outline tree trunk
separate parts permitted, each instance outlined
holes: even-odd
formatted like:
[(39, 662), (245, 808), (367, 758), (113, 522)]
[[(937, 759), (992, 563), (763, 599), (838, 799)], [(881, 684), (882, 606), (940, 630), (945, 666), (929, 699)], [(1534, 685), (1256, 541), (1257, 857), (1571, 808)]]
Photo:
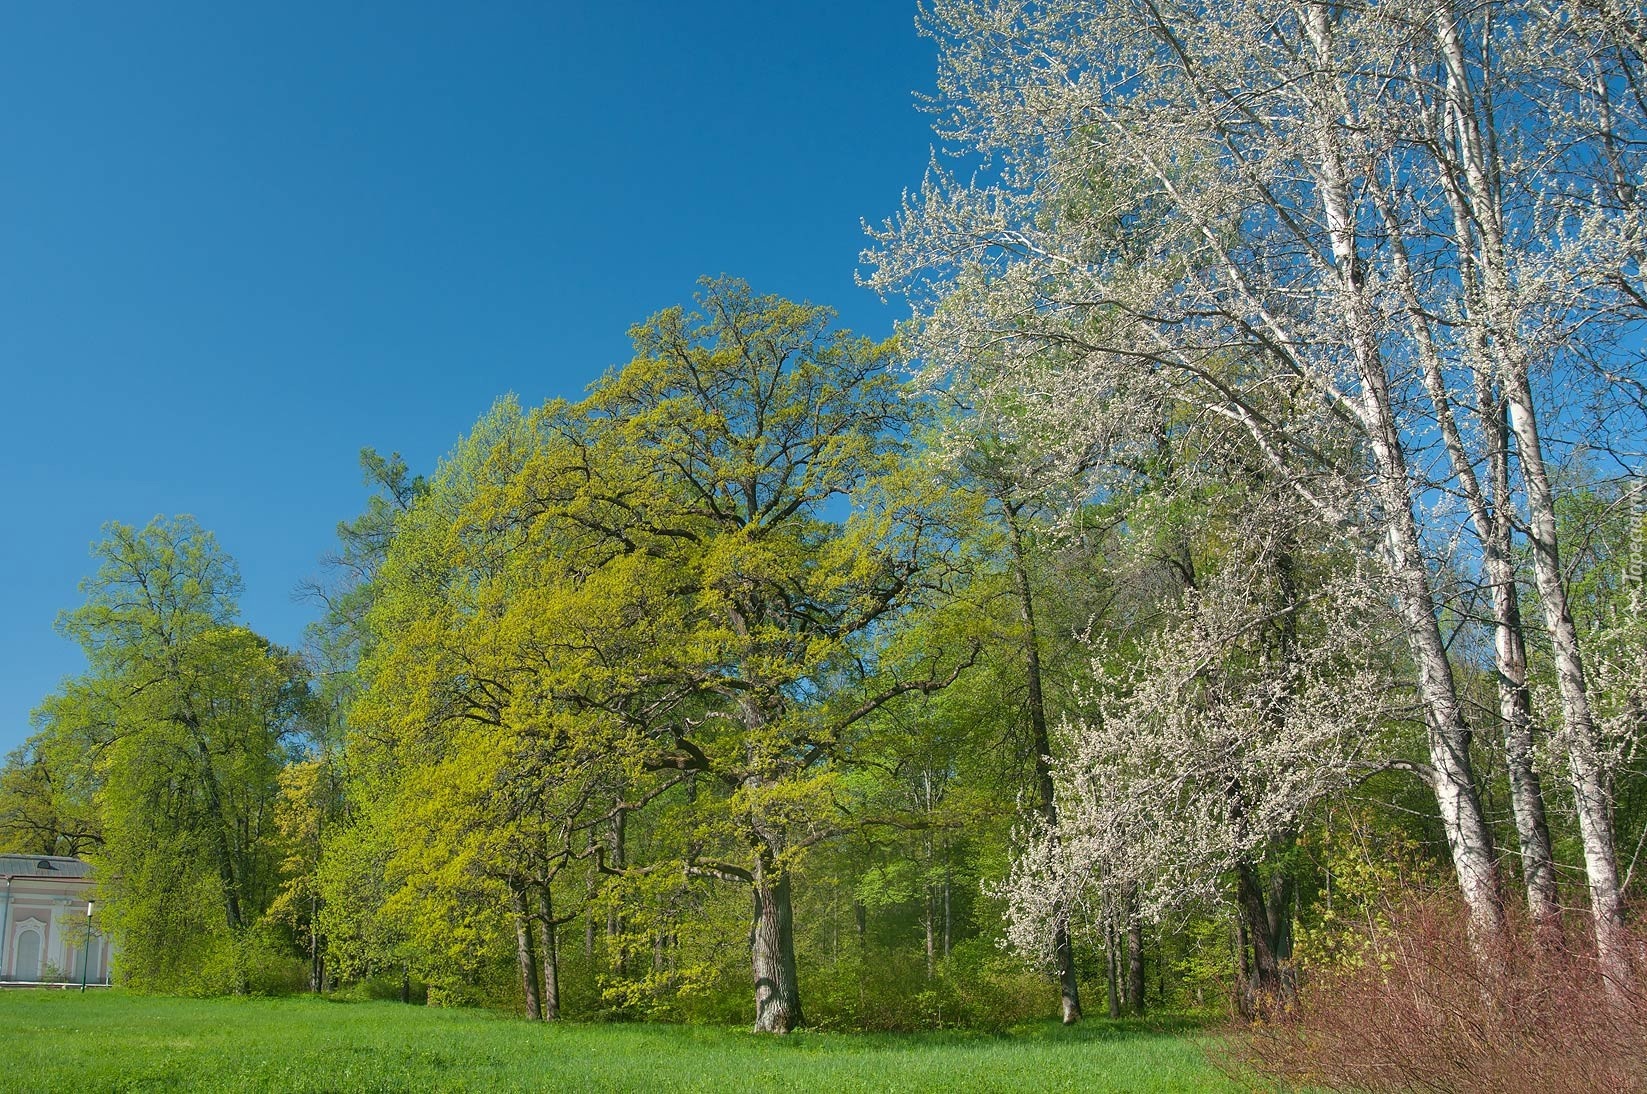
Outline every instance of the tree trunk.
[(771, 864), (758, 861), (753, 885), (752, 960), (755, 994), (755, 1031), (786, 1034), (803, 1022), (794, 950), (791, 892), (788, 873), (774, 873)]
[(1516, 369), (1508, 393), (1510, 422), (1516, 438), (1527, 500), (1529, 535), (1540, 602), (1543, 606), (1562, 704), (1567, 757), (1586, 866), (1598, 959), (1607, 983), (1621, 989), (1632, 980), (1617, 864), (1610, 789), (1597, 744), (1597, 733), (1589, 700), (1577, 629), (1571, 613), (1561, 568), (1554, 498), (1543, 459), (1530, 391), (1524, 370)]
[(1127, 979), (1126, 992), (1128, 1008), (1134, 1016), (1142, 1016), (1145, 1012), (1145, 966), (1143, 950), (1143, 930), (1141, 921), (1134, 912), (1129, 917), (1126, 935), (1127, 949)]
[[(1531, 916), (1542, 938), (1555, 941), (1561, 934), (1554, 862), (1539, 777), (1532, 764), (1531, 707), (1511, 540), (1512, 502), (1509, 477), (1508, 427), (1502, 399), (1483, 366), (1474, 369), (1478, 419), (1487, 448), (1488, 478), (1485, 492), (1457, 421), (1443, 361), (1431, 330), (1432, 317), (1423, 303), (1405, 245), (1402, 219), (1389, 194), (1376, 195), (1389, 238), (1392, 266), (1416, 345), (1423, 378), (1448, 457), (1482, 549), (1482, 569), (1492, 595), (1496, 672), (1512, 805)], [(1446, 189), (1456, 231), (1468, 233), (1469, 209), (1461, 191), (1454, 185)], [(1480, 363), (1490, 359), (1484, 331), (1477, 324), (1470, 333), (1471, 350)], [(1467, 249), (1459, 250), (1460, 273), (1470, 297), (1474, 264)]]
[(553, 1021), (559, 1018), (559, 993), (557, 925), (554, 918), (552, 890), (549, 883), (540, 883), (537, 887), (539, 902), (537, 918), (538, 950), (542, 976), (541, 1016), (544, 1021)]
[[(1339, 276), (1339, 298), (1361, 387), (1359, 410), (1377, 476), (1375, 488), (1384, 511), (1386, 559), (1396, 583), (1398, 606), (1417, 671), (1428, 736), (1432, 787), (1474, 935), (1482, 942), (1495, 941), (1503, 931), (1503, 914), (1490, 829), (1483, 814), (1469, 754), (1470, 738), (1440, 626), (1414, 508), (1413, 486), (1365, 283), (1355, 221), (1349, 206), (1350, 185), (1336, 128), (1346, 113), (1337, 101), (1319, 104), (1315, 127), (1319, 146), (1318, 189)], [(1323, 73), (1332, 71), (1334, 63), (1328, 8), (1324, 3), (1310, 3), (1305, 26)]]
[(531, 933), (531, 917), (528, 909), (523, 886), (511, 882), (510, 891), (517, 946), (517, 961), (527, 1016), (534, 1021), (541, 1018), (538, 983), (539, 975)]
[(1118, 940), (1113, 917), (1106, 919), (1104, 934), (1105, 942), (1108, 1016), (1112, 1019), (1118, 1019), (1121, 1015), (1120, 982), (1118, 952)]
[(1066, 921), (1060, 921), (1055, 930), (1054, 939), (1054, 959), (1058, 977), (1060, 990), (1061, 1019), (1064, 1025), (1072, 1025), (1079, 1022), (1082, 1016), (1072, 942)]
[(935, 971), (936, 941), (935, 906), (933, 886), (926, 886), (923, 918), (925, 963), (925, 978), (931, 980)]
[(1493, 493), (1498, 509), (1488, 527), (1492, 543), (1484, 553), (1488, 579), (1492, 583), (1495, 657), (1508, 778), (1529, 911), (1539, 937), (1553, 944), (1562, 934), (1556, 871), (1540, 779), (1533, 763), (1532, 712), (1523, 629), (1511, 547), (1508, 429), (1505, 409), (1484, 380), (1478, 383), (1478, 394), (1487, 398), (1482, 411), (1498, 402), (1492, 413), (1490, 468)]
[[(627, 977), (627, 948), (622, 938), (623, 924), (618, 903), (614, 901), (608, 908), (605, 928), (608, 950), (607, 959), (619, 977)], [(608, 833), (608, 848), (612, 868), (621, 872), (626, 866), (626, 811), (620, 810), (613, 816)]]
[(1271, 941), (1271, 947), (1278, 962), (1285, 962), (1291, 959), (1293, 952), (1293, 916), (1291, 910), (1295, 903), (1296, 883), (1292, 873), (1278, 869), (1271, 874), (1270, 890), (1266, 904), (1267, 923)]
[[(1050, 743), (1033, 597), (1019, 522), (1020, 506), (1002, 500), (1012, 557), (1014, 582), (1023, 630), (1023, 642), (1028, 694), (1028, 708), (1039, 811), (1050, 831), (1056, 832), (1058, 818), (1054, 784), (1050, 771)], [(1060, 1007), (1063, 1024), (1070, 1025), (1079, 1022), (1082, 1016), (1072, 945), (1066, 919), (1060, 921), (1055, 931), (1053, 956), (1060, 989)]]
[[(241, 880), (237, 866), (237, 856), (225, 814), (221, 792), (209, 748), (200, 731), (198, 719), (190, 712), (181, 716), (182, 722), (191, 732), (199, 759), (201, 780), (206, 796), (206, 808), (211, 820), (213, 842), (223, 894), (226, 922), (231, 932), (238, 932), (244, 924), (241, 900)], [(235, 994), (244, 994), (246, 989), (238, 973)]]
[[(1527, 533), (1532, 552), (1535, 579), (1545, 617), (1563, 711), (1566, 751), (1589, 884), (1598, 960), (1609, 987), (1618, 992), (1631, 981), (1606, 770), (1600, 758), (1579, 641), (1561, 570), (1557, 518), (1530, 382), (1530, 362), (1515, 315), (1515, 299), (1497, 178), (1497, 144), (1491, 110), (1478, 109), (1458, 13), (1447, 3), (1436, 14), (1436, 39), (1446, 66), (1446, 90), (1456, 148), (1476, 233), (1481, 313), (1493, 342), (1492, 360), (1478, 362), (1481, 369), (1496, 366), (1502, 380), (1510, 427), (1515, 439), (1527, 510)], [(1461, 234), (1456, 245), (1469, 248), (1473, 237)]]
[(951, 950), (951, 930), (952, 926), (951, 907), (951, 882), (946, 873), (942, 885), (943, 921), (942, 952), (945, 959), (949, 958)]
[(310, 973), (310, 989), (312, 993), (320, 994), (324, 986), (324, 957), (317, 926), (318, 908), (318, 898), (311, 893), (311, 905), (309, 921)]
[[(592, 961), (594, 955), (597, 930), (597, 924), (595, 911), (597, 890), (595, 874), (591, 873), (585, 880), (584, 909), (584, 957)], [(594, 842), (598, 837), (592, 830), (586, 837), (592, 851)]]
[(1271, 1006), (1290, 1000), (1291, 988), (1281, 964), (1290, 952), (1290, 916), (1285, 908), (1291, 885), (1284, 880), (1277, 887), (1277, 900), (1267, 900), (1260, 875), (1252, 864), (1243, 861), (1236, 868), (1237, 896), (1242, 936), (1251, 955), (1250, 963), (1243, 960), (1245, 976), (1239, 1001), (1240, 1012), (1245, 1017), (1262, 1016)]

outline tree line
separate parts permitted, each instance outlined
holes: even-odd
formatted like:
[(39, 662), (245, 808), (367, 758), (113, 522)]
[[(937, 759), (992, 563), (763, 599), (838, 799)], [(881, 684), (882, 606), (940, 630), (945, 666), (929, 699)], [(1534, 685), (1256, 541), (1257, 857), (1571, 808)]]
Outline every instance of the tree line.
[(1627, 904), (1644, 834), (1641, 422), (1646, 33), (1637, 12), (1608, 4), (1112, 3), (940, 0), (921, 15), (940, 56), (937, 130), (966, 170), (938, 163), (865, 251), (866, 282), (915, 306), (898, 338), (879, 342), (836, 329), (831, 312), (719, 278), (630, 331), (635, 356), (576, 401), (498, 402), (426, 477), (395, 457), (363, 456), (372, 496), (309, 591), (323, 611), (302, 652), (281, 651), (237, 624), (233, 562), (186, 517), (106, 530), (83, 606), (61, 617), (90, 666), (40, 705), (33, 736), (0, 774), (0, 829), (15, 846), (86, 854), (98, 864), (129, 982), (164, 990), (255, 990), (304, 959), (309, 986), (385, 982), (441, 1000), (508, 1002), (539, 1018), (578, 1013), (723, 1020), (752, 1013), (755, 1026), (1002, 1023), (1103, 998), (1110, 1008), (1284, 1005), (1308, 978), (1357, 964), (1405, 892), (1443, 889), (1465, 909), (1470, 947), (1485, 954), (1529, 924), (1528, 946), (1588, 949), (1597, 991), (1617, 1001), (1640, 993)]

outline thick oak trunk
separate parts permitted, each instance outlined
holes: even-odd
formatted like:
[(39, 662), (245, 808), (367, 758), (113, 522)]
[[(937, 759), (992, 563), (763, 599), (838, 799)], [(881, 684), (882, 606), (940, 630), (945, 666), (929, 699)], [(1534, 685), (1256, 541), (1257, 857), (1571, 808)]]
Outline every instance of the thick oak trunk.
[[(230, 833), (217, 777), (208, 745), (200, 734), (198, 719), (192, 714), (184, 714), (181, 720), (193, 735), (200, 766), (201, 781), (205, 791), (207, 812), (211, 820), (213, 846), (223, 893), (226, 924), (232, 932), (238, 932), (244, 925), (241, 898), (241, 881), (237, 867), (238, 858)], [(241, 994), (247, 989), (237, 981), (236, 993)]]
[(788, 1033), (803, 1022), (794, 949), (791, 893), (788, 875), (780, 872), (774, 877), (770, 866), (758, 866), (753, 885), (752, 958), (756, 1013), (754, 1027), (756, 1032)]

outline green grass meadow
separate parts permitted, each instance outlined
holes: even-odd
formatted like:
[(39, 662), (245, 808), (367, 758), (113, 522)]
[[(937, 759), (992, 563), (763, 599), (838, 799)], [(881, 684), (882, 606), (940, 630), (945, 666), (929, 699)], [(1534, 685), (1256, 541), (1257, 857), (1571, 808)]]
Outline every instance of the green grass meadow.
[(1091, 1022), (1067, 1031), (1053, 1023), (1023, 1027), (1006, 1034), (935, 1033), (906, 1035), (803, 1033), (775, 1039), (738, 1030), (649, 1024), (543, 1024), (478, 1010), (447, 1010), (380, 1002), (337, 1002), (309, 997), (200, 1000), (137, 996), (111, 991), (8, 990), (0, 993), (0, 1091), (212, 1090), (371, 1091), (435, 1090), (854, 1091), (1221, 1091), (1238, 1089), (1205, 1058), (1208, 1036), (1187, 1021)]

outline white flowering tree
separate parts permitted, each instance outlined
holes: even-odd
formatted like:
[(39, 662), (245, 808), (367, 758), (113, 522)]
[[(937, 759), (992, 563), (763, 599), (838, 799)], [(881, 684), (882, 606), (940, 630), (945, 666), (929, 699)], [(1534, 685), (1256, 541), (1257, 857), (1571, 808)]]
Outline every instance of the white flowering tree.
[[(1250, 958), (1243, 1000), (1283, 992), (1290, 939), (1290, 872), (1276, 867), (1314, 809), (1382, 767), (1414, 702), (1397, 681), (1398, 635), (1379, 581), (1355, 568), (1354, 555), (1309, 535), (1295, 502), (1261, 489), (1226, 489), (1197, 527), (1168, 532), (1181, 543), (1179, 593), (1130, 606), (1090, 639), (1090, 676), (1079, 715), (1064, 722), (1050, 767), (1056, 788), (1056, 820), (1028, 829), (1009, 884), (1012, 941), (1027, 952), (1046, 952), (1050, 933), (1074, 912), (1105, 920), (1119, 909), (1155, 922), (1211, 902), (1234, 906)], [(1156, 552), (1162, 537), (1141, 519), (1132, 523), (1133, 552)]]

